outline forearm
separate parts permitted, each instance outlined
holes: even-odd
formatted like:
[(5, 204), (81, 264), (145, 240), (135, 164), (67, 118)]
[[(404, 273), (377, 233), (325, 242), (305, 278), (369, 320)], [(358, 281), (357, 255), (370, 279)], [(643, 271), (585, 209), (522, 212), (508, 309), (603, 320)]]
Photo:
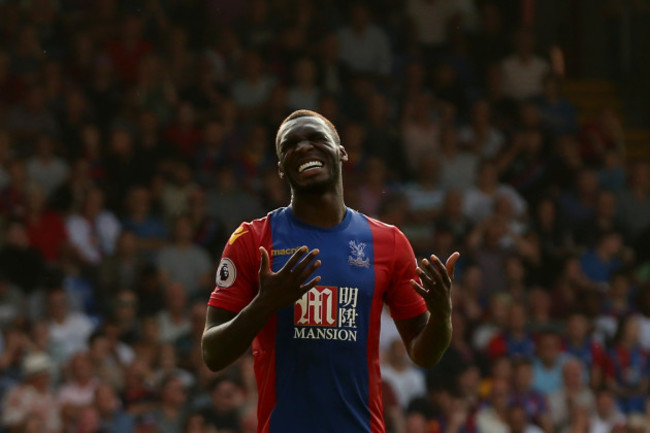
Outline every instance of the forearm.
[(266, 323), (271, 315), (256, 298), (231, 319), (223, 323), (206, 328), (202, 337), (202, 353), (205, 364), (213, 371), (218, 371), (228, 366), (240, 357), (247, 350), (254, 339)]
[(428, 314), (426, 323), (419, 333), (411, 342), (409, 349), (409, 355), (413, 362), (424, 368), (430, 368), (437, 364), (450, 344), (452, 333), (451, 317), (436, 316)]

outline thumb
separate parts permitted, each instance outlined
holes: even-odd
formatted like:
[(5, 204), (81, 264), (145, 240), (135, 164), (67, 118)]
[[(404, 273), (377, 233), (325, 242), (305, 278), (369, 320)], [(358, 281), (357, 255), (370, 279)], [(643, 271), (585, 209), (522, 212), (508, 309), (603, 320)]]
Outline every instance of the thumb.
[(261, 275), (267, 275), (271, 273), (270, 264), (270, 259), (267, 251), (263, 246), (259, 246), (259, 250), (261, 254), (261, 259), (259, 273)]
[(451, 280), (453, 281), (454, 277), (454, 271), (456, 263), (460, 256), (460, 252), (454, 252), (448, 259), (446, 263), (446, 266), (448, 274)]

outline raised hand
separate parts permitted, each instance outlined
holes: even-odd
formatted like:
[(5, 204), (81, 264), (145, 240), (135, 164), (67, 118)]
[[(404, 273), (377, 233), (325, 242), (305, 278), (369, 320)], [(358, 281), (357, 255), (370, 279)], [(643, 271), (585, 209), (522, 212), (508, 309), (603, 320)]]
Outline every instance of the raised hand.
[(270, 260), (268, 252), (264, 247), (260, 247), (261, 259), (259, 274), (259, 297), (272, 312), (276, 312), (294, 303), (321, 280), (320, 276), (313, 277), (310, 281), (305, 281), (321, 264), (321, 260), (314, 260), (319, 253), (319, 249), (308, 250), (307, 246), (301, 246), (278, 272), (272, 272), (270, 265)]
[(422, 259), (416, 270), (422, 282), (422, 284), (414, 280), (409, 281), (412, 286), (422, 297), (425, 300), (427, 307), (431, 314), (443, 317), (450, 317), (452, 308), (451, 291), (455, 265), (460, 255), (458, 252), (454, 252), (448, 259), (444, 266), (437, 256), (432, 254), (429, 259)]

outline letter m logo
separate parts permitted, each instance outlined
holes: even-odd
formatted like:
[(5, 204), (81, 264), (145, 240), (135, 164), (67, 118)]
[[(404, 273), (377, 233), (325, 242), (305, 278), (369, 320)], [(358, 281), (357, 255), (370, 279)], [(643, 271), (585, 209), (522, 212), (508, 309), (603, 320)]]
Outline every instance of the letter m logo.
[(337, 287), (321, 286), (316, 286), (302, 296), (294, 305), (294, 325), (305, 326), (325, 326), (334, 327), (337, 323), (337, 299), (338, 301)]

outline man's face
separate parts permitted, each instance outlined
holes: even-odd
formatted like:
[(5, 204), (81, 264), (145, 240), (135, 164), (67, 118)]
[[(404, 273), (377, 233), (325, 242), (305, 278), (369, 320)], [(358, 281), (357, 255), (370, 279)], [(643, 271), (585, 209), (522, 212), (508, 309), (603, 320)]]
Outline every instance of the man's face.
[(341, 162), (347, 160), (347, 154), (344, 148), (337, 143), (334, 133), (322, 119), (312, 116), (297, 118), (285, 123), (281, 128), (278, 134), (277, 151), (279, 160), (278, 164), (279, 172), (286, 177), (293, 191), (312, 192), (323, 192), (333, 188), (341, 179)]

